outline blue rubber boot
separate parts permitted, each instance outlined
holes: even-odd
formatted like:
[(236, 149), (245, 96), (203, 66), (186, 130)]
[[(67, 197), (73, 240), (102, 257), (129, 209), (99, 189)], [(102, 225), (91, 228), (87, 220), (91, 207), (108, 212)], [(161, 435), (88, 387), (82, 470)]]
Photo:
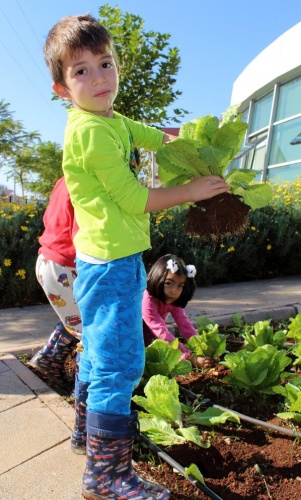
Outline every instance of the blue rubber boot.
[(170, 491), (158, 485), (142, 479), (134, 471), (132, 465), (132, 448), (138, 426), (137, 412), (132, 412), (130, 416), (100, 414), (87, 411), (87, 450), (86, 467), (83, 479), (82, 494), (84, 498), (94, 500), (104, 499), (115, 500), (166, 500), (170, 498)]
[(86, 423), (86, 409), (89, 383), (86, 383), (79, 381), (76, 375), (75, 384), (75, 422), (71, 438), (71, 449), (74, 453), (79, 454), (86, 454), (86, 442), (87, 438)]

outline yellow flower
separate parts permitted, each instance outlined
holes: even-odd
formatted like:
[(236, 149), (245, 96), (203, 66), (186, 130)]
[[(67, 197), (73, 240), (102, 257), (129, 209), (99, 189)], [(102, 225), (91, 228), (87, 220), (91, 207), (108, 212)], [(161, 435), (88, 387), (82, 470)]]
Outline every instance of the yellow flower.
[(266, 248), (268, 249), (266, 250), (271, 250), (272, 247), (269, 243)]
[(12, 262), (11, 263), (11, 259), (4, 259), (3, 264), (5, 267), (10, 267)]
[(250, 228), (253, 232), (254, 230), (255, 232), (256, 228), (255, 226), (251, 226)]
[(21, 276), (19, 277), (23, 280), (25, 280), (26, 276), (26, 271), (23, 269), (19, 269), (15, 274), (17, 276)]
[(226, 246), (224, 244), (220, 244), (220, 248), (224, 248)]
[(228, 252), (234, 252), (235, 250), (234, 246), (232, 246), (228, 248), (227, 251)]
[(28, 227), (26, 226), (21, 226), (21, 230), (26, 232), (27, 230), (28, 232)]
[(36, 215), (34, 213), (31, 213), (27, 215), (32, 218), (33, 217)]

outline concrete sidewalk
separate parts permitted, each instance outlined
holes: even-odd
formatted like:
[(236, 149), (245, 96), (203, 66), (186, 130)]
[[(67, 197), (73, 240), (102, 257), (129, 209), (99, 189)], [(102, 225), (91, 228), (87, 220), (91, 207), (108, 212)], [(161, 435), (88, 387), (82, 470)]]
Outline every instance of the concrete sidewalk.
[[(68, 403), (27, 368), (15, 357), (21, 353), (32, 353), (45, 343), (58, 320), (50, 305), (28, 307), (0, 310), (0, 496), (1, 500), (79, 500), (83, 470), (85, 466), (85, 457), (74, 455), (70, 449), (70, 438), (74, 417), (74, 411)], [(248, 324), (264, 319), (280, 320), (294, 316), (301, 311), (301, 276), (234, 284), (217, 285), (207, 288), (198, 288), (194, 297), (185, 310), (194, 323), (197, 316), (206, 316), (221, 324), (229, 324), (233, 313), (241, 313)]]

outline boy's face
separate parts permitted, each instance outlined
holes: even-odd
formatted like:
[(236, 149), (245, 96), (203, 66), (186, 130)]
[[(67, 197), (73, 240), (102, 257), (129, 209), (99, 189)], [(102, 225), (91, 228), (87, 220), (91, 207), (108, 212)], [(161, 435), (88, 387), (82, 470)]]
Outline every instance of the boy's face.
[(113, 117), (113, 104), (118, 92), (118, 83), (119, 83), (118, 70), (112, 52), (109, 48), (105, 53), (99, 54), (94, 54), (89, 50), (84, 50), (80, 53), (75, 55), (66, 57), (63, 66), (65, 86), (57, 83), (53, 83), (53, 89), (61, 98), (70, 100), (75, 108), (90, 112), (97, 115), (108, 117)]

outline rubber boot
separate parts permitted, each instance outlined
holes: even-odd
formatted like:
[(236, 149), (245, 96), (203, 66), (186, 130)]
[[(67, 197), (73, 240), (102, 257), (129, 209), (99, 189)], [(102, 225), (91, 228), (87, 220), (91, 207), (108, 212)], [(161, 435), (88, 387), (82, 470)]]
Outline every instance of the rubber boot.
[(68, 382), (70, 383), (74, 381), (74, 374), (68, 374), (65, 372), (64, 365), (67, 358), (73, 351), (77, 343), (80, 341), (65, 329), (63, 323), (59, 322), (56, 326), (55, 329), (49, 338), (47, 344), (34, 355), (27, 364), (44, 375), (54, 379), (60, 384)]
[(74, 453), (79, 454), (86, 454), (86, 442), (87, 438), (86, 423), (86, 408), (88, 393), (88, 388), (90, 384), (79, 381), (76, 375), (75, 384), (75, 421), (73, 430), (71, 438), (71, 449)]
[(140, 478), (134, 471), (132, 467), (132, 449), (138, 425), (137, 412), (132, 412), (130, 416), (100, 414), (87, 411), (87, 450), (86, 467), (83, 479), (82, 494), (84, 498), (96, 500), (103, 499), (116, 500), (120, 499), (125, 500), (167, 500), (170, 496), (170, 491), (160, 486)]

